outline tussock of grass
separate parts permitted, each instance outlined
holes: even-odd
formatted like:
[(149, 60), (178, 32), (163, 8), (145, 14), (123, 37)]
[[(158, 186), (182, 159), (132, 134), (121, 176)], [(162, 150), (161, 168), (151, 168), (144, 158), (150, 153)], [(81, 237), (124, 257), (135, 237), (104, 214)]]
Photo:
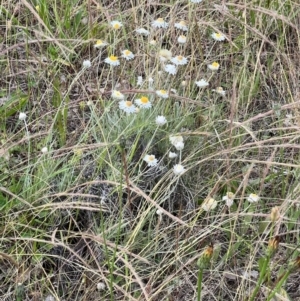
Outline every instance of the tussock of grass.
[[(295, 1), (266, 0), (229, 3), (203, 0), (200, 4), (189, 1), (98, 1), (31, 1), (1, 1), (1, 39), (0, 60), (2, 75), (0, 83), (0, 168), (1, 300), (251, 300), (300, 300), (299, 281), (299, 122), (299, 20), (300, 5)], [(152, 107), (129, 115), (119, 109), (120, 95), (137, 107), (135, 100), (148, 97)], [(178, 65), (176, 75), (171, 75), (163, 70), (169, 62), (167, 49), (174, 57), (180, 55), (188, 59), (187, 65)], [(153, 28), (151, 23), (160, 18), (169, 23), (167, 28)], [(120, 66), (111, 66), (104, 60), (117, 55)], [(174, 24), (185, 19), (188, 31), (177, 29)], [(128, 60), (122, 57), (122, 51), (129, 49), (135, 57)], [(156, 116), (165, 116), (167, 123), (160, 126), (156, 124)], [(140, 35), (135, 30), (142, 27), (149, 31), (149, 36)], [(114, 19), (124, 25), (114, 30), (110, 24)], [(224, 41), (217, 41), (211, 36), (215, 32), (224, 36)], [(210, 85), (200, 88), (195, 82), (205, 79)], [(214, 61), (220, 66), (216, 72), (207, 69)], [(177, 43), (178, 37), (184, 34), (188, 41), (184, 44)], [(100, 48), (93, 47), (99, 39), (108, 44)], [(158, 89), (170, 94), (167, 98), (159, 97)], [(169, 158), (169, 151), (177, 153), (177, 158)], [(138, 75), (143, 77), (142, 85), (137, 84)], [(113, 99), (112, 90), (121, 92)], [(26, 119), (19, 118), (19, 113), (26, 113)], [(160, 54), (168, 59), (161, 63)]]

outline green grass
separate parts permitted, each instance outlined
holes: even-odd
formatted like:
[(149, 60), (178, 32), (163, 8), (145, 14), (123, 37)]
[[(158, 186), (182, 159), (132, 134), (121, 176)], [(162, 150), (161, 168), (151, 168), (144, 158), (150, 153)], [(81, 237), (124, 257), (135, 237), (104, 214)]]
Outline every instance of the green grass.
[[(1, 300), (149, 300), (234, 300), (238, 301), (269, 300), (300, 300), (299, 281), (300, 256), (299, 209), (299, 124), (299, 38), (300, 6), (296, 1), (284, 0), (271, 1), (263, 0), (239, 1), (222, 6), (218, 0), (192, 4), (189, 0), (175, 1), (78, 1), (72, 0), (4, 1), (0, 3), (1, 40), (0, 63), (2, 73), (0, 89), (0, 230)], [(119, 108), (119, 100), (111, 98), (112, 90), (119, 90), (130, 102), (147, 95), (153, 106), (128, 115)], [(167, 74), (159, 57), (160, 49), (170, 50), (173, 56), (181, 55), (188, 58), (188, 64), (178, 66), (176, 75)], [(184, 148), (177, 151), (168, 138), (179, 135), (183, 136)], [(167, 29), (154, 29), (151, 25), (159, 17), (170, 23)], [(119, 56), (120, 66), (112, 67), (103, 61), (111, 55)], [(144, 160), (146, 155), (154, 155), (159, 164), (150, 168)], [(125, 48), (133, 52), (135, 59), (127, 61), (120, 56)], [(185, 20), (189, 28), (187, 32), (175, 28), (174, 23)], [(229, 191), (234, 194), (233, 204), (229, 208), (223, 198)], [(215, 41), (211, 36), (215, 31), (225, 35), (225, 41)], [(161, 115), (166, 117), (167, 124), (159, 127), (154, 120)], [(210, 83), (208, 87), (200, 88), (194, 83), (204, 78)], [(157, 96), (155, 90), (168, 90), (169, 97), (164, 99)], [(173, 169), (176, 164), (183, 165), (184, 173), (176, 176)], [(115, 31), (109, 23), (114, 20), (122, 22), (123, 26)], [(135, 30), (142, 27), (150, 31), (150, 36), (139, 35)], [(215, 61), (221, 65), (214, 73), (206, 67)], [(99, 38), (109, 44), (99, 49), (93, 47)], [(176, 39), (184, 33), (188, 43), (180, 45)], [(249, 194), (258, 194), (258, 202), (249, 203)], [(214, 90), (221, 86), (227, 94), (223, 97)], [(26, 121), (18, 120), (20, 111), (27, 114)], [(85, 60), (91, 61), (91, 68), (82, 67)], [(143, 76), (143, 85), (137, 85), (137, 76)], [(176, 159), (169, 158), (169, 151), (178, 153)], [(212, 207), (205, 210), (210, 199)]]

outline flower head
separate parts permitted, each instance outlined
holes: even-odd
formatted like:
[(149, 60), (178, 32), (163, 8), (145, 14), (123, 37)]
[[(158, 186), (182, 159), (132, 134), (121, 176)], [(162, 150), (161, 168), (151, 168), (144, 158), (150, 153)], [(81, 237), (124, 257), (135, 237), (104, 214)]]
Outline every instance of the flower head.
[(151, 44), (149, 45), (155, 46), (157, 43), (155, 39), (152, 39), (149, 43)]
[(217, 201), (215, 199), (211, 198), (206, 198), (202, 204), (201, 207), (204, 211), (209, 211), (215, 209), (217, 205)]
[(84, 60), (82, 66), (83, 64), (83, 68), (90, 68), (91, 66), (91, 61), (89, 60)]
[(113, 90), (112, 95), (111, 95), (113, 99), (120, 100), (124, 100), (124, 94), (123, 94), (120, 92), (116, 90)]
[(146, 109), (151, 108), (152, 105), (148, 98), (149, 97), (143, 96), (140, 98), (135, 100), (135, 102), (140, 108), (144, 108)]
[(159, 53), (160, 61), (165, 62), (171, 59), (172, 57), (172, 52), (166, 49), (161, 49)]
[(250, 203), (257, 202), (259, 201), (259, 196), (257, 194), (251, 193), (247, 199)]
[(157, 165), (158, 164), (158, 160), (155, 157), (155, 155), (146, 155), (143, 159), (148, 165), (149, 167), (153, 167)]
[(160, 98), (165, 98), (165, 99), (169, 97), (169, 95), (167, 91), (165, 90), (157, 90), (156, 92), (157, 96), (162, 97)]
[(104, 60), (105, 62), (106, 63), (112, 66), (116, 66), (120, 65), (120, 61), (119, 61), (117, 56), (112, 55), (110, 56)]
[(179, 176), (183, 174), (186, 170), (183, 166), (184, 165), (178, 164), (177, 164), (173, 167), (173, 171), (175, 175), (179, 175)]
[(169, 154), (169, 158), (172, 159), (177, 157), (178, 155), (175, 153), (170, 151)]
[(180, 135), (173, 135), (175, 136), (170, 136), (169, 139), (171, 144), (175, 146), (177, 146), (175, 145), (181, 142), (183, 142), (183, 137)]
[(119, 108), (129, 114), (134, 113), (136, 112), (136, 108), (132, 102), (131, 101), (127, 101), (123, 100), (119, 102)]
[(219, 41), (224, 41), (225, 40), (225, 36), (221, 33), (215, 33), (215, 32), (211, 35), (214, 40)]
[(221, 96), (225, 96), (226, 95), (226, 91), (221, 87), (216, 87), (218, 88), (211, 90), (213, 91), (221, 95)]
[(143, 82), (143, 77), (142, 76), (138, 76), (137, 82), (137, 86), (142, 86)]
[(160, 18), (156, 19), (156, 20), (152, 22), (152, 27), (157, 28), (161, 28), (166, 29), (168, 27), (168, 23), (163, 20), (165, 19), (161, 18)]
[(167, 64), (164, 69), (166, 72), (172, 75), (175, 75), (177, 72), (176, 66), (171, 64)]
[(177, 150), (181, 150), (179, 151), (183, 150), (184, 146), (184, 142), (180, 141), (176, 143), (175, 142), (174, 146)]
[(47, 147), (43, 147), (41, 150), (42, 153), (45, 154), (48, 152), (48, 148)]
[(204, 0), (190, 0), (191, 3), (200, 3)]
[(105, 283), (101, 282), (97, 283), (97, 290), (100, 291), (105, 290), (106, 286)]
[(108, 43), (104, 42), (104, 41), (100, 39), (98, 40), (97, 40), (94, 46), (94, 48), (101, 48), (108, 45)]
[(186, 57), (180, 55), (178, 56), (177, 56), (171, 59), (171, 62), (175, 64), (176, 65), (186, 65), (188, 61)]
[(22, 112), (20, 112), (19, 115), (19, 120), (24, 121), (27, 117), (26, 113)]
[(225, 201), (226, 201), (226, 205), (230, 208), (232, 206), (235, 195), (231, 192), (227, 192), (225, 196), (223, 196), (222, 200)]
[(215, 62), (213, 62), (213, 63), (208, 65), (208, 68), (213, 71), (215, 71), (219, 69), (219, 63)]
[(161, 216), (163, 212), (161, 211), (163, 210), (157, 209), (156, 212), (157, 215)]
[(203, 88), (208, 86), (210, 84), (204, 79), (199, 80), (201, 81), (196, 81), (195, 83), (198, 87)]
[(146, 36), (147, 36), (151, 33), (149, 31), (144, 28), (141, 28), (134, 30), (139, 34)]
[(188, 29), (188, 27), (185, 21), (183, 20), (178, 23), (176, 23), (174, 24), (175, 28), (180, 29), (184, 31), (187, 31)]
[(117, 30), (121, 28), (123, 25), (121, 22), (117, 21), (111, 21), (110, 24), (111, 25), (113, 29)]
[(158, 126), (162, 126), (167, 123), (167, 121), (165, 117), (166, 116), (157, 116), (155, 120), (155, 121)]
[(185, 44), (187, 40), (186, 36), (182, 35), (179, 36), (177, 41), (179, 42), (177, 43), (184, 44)]
[(135, 57), (133, 53), (131, 51), (127, 50), (123, 50), (122, 53), (122, 57), (126, 59), (126, 60), (130, 60), (134, 58)]
[(280, 214), (279, 207), (276, 206), (271, 209), (270, 218), (272, 222), (276, 222), (280, 217)]

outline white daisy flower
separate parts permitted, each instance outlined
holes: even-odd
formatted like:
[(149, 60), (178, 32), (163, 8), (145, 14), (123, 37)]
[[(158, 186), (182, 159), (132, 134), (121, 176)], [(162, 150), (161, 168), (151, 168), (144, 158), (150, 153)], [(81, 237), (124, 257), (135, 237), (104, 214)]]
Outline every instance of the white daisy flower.
[(218, 88), (211, 90), (213, 91), (221, 95), (221, 96), (225, 96), (226, 95), (226, 91), (222, 89), (224, 88), (220, 87), (216, 87)]
[(110, 24), (113, 28), (113, 29), (117, 30), (121, 28), (123, 25), (121, 22), (117, 21), (111, 21)]
[(162, 216), (162, 211), (159, 209), (157, 209), (156, 212), (156, 214), (160, 216), (161, 214)]
[(177, 157), (178, 155), (175, 153), (170, 151), (169, 154), (169, 158), (172, 159)]
[(155, 46), (157, 44), (156, 40), (152, 39), (149, 43), (151, 44), (149, 45)]
[(179, 176), (183, 174), (186, 170), (183, 166), (184, 165), (178, 164), (177, 164), (173, 167), (173, 171), (175, 175), (179, 175)]
[(100, 281), (97, 285), (97, 289), (98, 291), (102, 291), (105, 290), (106, 286), (105, 283), (101, 282)]
[(180, 29), (184, 31), (187, 31), (188, 29), (188, 27), (185, 21), (183, 20), (178, 23), (176, 23), (174, 24), (175, 28)]
[(172, 52), (166, 49), (161, 49), (159, 53), (160, 60), (161, 62), (165, 62), (169, 60), (171, 60), (172, 56)]
[(19, 115), (19, 120), (24, 121), (27, 117), (26, 113), (22, 112), (20, 112)]
[(213, 63), (208, 65), (208, 68), (213, 71), (214, 71), (218, 70), (220, 65), (218, 64), (220, 63), (214, 62)]
[(124, 100), (124, 94), (123, 94), (120, 92), (116, 90), (113, 90), (112, 95), (111, 95), (113, 99), (120, 100)]
[(155, 120), (155, 121), (158, 126), (162, 126), (167, 123), (167, 118), (166, 120), (165, 116), (157, 116)]
[(153, 26), (151, 27), (157, 28), (161, 28), (166, 29), (168, 27), (168, 23), (163, 20), (165, 19), (161, 18), (156, 19), (155, 21), (153, 21), (151, 25)]
[(202, 204), (201, 207), (204, 211), (209, 211), (215, 209), (217, 205), (217, 201), (215, 199), (211, 198), (206, 198)]
[(214, 40), (219, 41), (224, 41), (225, 40), (225, 36), (221, 33), (215, 33), (215, 32), (211, 35)]
[(171, 59), (171, 62), (175, 64), (176, 65), (186, 65), (188, 61), (186, 57), (179, 55), (181, 56), (177, 56)]
[(170, 143), (175, 146), (177, 143), (182, 142), (183, 142), (183, 137), (180, 135), (173, 135), (175, 136), (170, 136), (169, 139)]
[(104, 60), (104, 62), (112, 66), (116, 66), (120, 65), (120, 61), (119, 61), (117, 56), (112, 55), (110, 56)]
[(144, 108), (146, 109), (151, 108), (152, 105), (148, 98), (149, 97), (143, 96), (140, 98), (135, 100), (135, 102), (140, 108)]
[(171, 64), (167, 64), (164, 69), (166, 72), (172, 75), (175, 75), (177, 72), (176, 66)]
[(143, 82), (143, 77), (142, 76), (138, 76), (137, 82), (137, 86), (142, 86)]
[(177, 43), (184, 44), (185, 44), (187, 40), (186, 36), (182, 35), (179, 36), (177, 41), (179, 42)]
[(156, 92), (157, 96), (162, 97), (160, 98), (165, 98), (165, 99), (169, 97), (169, 95), (167, 91), (165, 90), (157, 90)]
[(203, 88), (208, 86), (210, 84), (204, 79), (199, 80), (201, 81), (196, 81), (195, 83), (198, 87)]
[(155, 157), (155, 155), (146, 155), (143, 159), (148, 165), (149, 167), (153, 167), (157, 165), (158, 164), (158, 160)]
[(126, 60), (130, 60), (134, 58), (135, 57), (133, 53), (130, 51), (126, 49), (127, 50), (123, 50), (122, 53), (122, 57), (126, 59)]
[(191, 3), (200, 3), (204, 0), (190, 0)]
[(258, 202), (260, 198), (259, 197), (257, 194), (251, 193), (248, 198), (247, 197), (248, 202), (253, 203), (254, 202)]
[(89, 60), (84, 60), (82, 66), (83, 64), (83, 68), (90, 68), (91, 66), (91, 61)]
[(98, 39), (100, 40), (97, 40), (94, 46), (94, 48), (101, 48), (108, 45), (108, 43), (104, 42), (105, 41)]
[(130, 101), (126, 101), (124, 100), (119, 102), (119, 108), (129, 114), (134, 113), (136, 112), (136, 108), (132, 102)]
[(225, 196), (223, 196), (222, 200), (225, 201), (226, 201), (226, 205), (230, 208), (232, 206), (235, 195), (231, 192), (227, 192)]
[(142, 35), (147, 36), (151, 33), (150, 32), (144, 28), (138, 28), (140, 29), (136, 29), (136, 31), (137, 33)]
[(184, 146), (184, 142), (180, 141), (174, 144), (174, 145), (177, 150), (183, 150)]
[(47, 147), (43, 147), (41, 150), (42, 153), (45, 154), (48, 152), (48, 148)]

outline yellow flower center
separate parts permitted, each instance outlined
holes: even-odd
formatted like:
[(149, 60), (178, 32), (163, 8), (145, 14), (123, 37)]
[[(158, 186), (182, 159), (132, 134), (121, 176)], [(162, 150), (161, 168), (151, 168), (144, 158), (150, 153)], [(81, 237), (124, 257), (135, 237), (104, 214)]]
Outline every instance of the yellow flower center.
[(131, 107), (132, 106), (132, 102), (130, 101), (126, 101), (125, 103), (127, 107)]
[(221, 87), (217, 87), (217, 89), (215, 89), (219, 92), (222, 92), (223, 90), (223, 88)]
[(149, 102), (148, 97), (142, 96), (144, 97), (140, 97), (142, 98), (140, 99), (143, 104), (145, 104)]
[(183, 60), (183, 57), (181, 56), (177, 56), (177, 58), (179, 61)]
[(159, 18), (158, 17), (157, 22), (162, 23), (164, 23), (164, 19), (163, 18)]
[(148, 158), (149, 161), (154, 161), (155, 157), (152, 155), (151, 154)]
[(124, 52), (124, 56), (125, 54), (127, 56), (131, 54), (131, 51), (127, 50), (125, 50)]
[(221, 33), (217, 33), (215, 34), (216, 38), (221, 38), (222, 36), (222, 34)]
[(103, 41), (101, 40), (97, 40), (96, 43), (96, 45), (102, 45), (103, 43)]
[(162, 94), (166, 94), (167, 93), (166, 90), (160, 90), (161, 95)]
[(117, 61), (118, 59), (118, 57), (112, 55), (108, 58), (112, 61)]
[(186, 22), (184, 21), (180, 21), (179, 24), (183, 26), (186, 26)]
[(218, 68), (219, 67), (219, 63), (215, 62), (213, 62), (212, 65), (212, 67)]
[(113, 26), (114, 29), (119, 29), (120, 28), (120, 24), (119, 23), (115, 23)]

